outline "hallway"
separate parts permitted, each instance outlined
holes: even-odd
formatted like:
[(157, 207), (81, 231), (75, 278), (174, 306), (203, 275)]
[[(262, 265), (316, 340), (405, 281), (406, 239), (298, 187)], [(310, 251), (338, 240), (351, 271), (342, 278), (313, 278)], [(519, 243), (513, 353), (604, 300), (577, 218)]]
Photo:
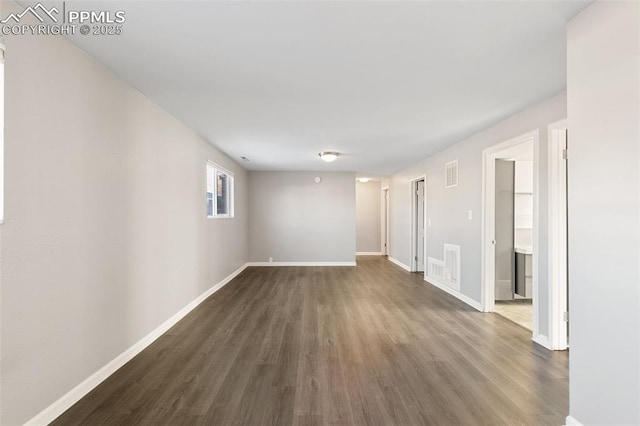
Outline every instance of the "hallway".
[(202, 304), (159, 339), (56, 420), (55, 424), (249, 424), (378, 424), (383, 425), (440, 424), (491, 425), (540, 424), (561, 425), (568, 412), (568, 357), (566, 352), (551, 352), (531, 342), (528, 331), (497, 315), (480, 313), (379, 256), (360, 256), (357, 267), (251, 267)]

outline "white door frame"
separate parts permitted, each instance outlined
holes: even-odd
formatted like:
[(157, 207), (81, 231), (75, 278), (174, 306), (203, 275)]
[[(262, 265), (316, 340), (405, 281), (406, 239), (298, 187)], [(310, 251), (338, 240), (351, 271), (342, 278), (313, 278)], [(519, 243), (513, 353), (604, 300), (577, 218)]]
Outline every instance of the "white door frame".
[(487, 148), (482, 151), (482, 240), (482, 285), (481, 304), (483, 312), (495, 312), (495, 306), (495, 162), (500, 152), (508, 148), (527, 142), (533, 142), (533, 242), (532, 246), (533, 250), (532, 262), (533, 274), (533, 340), (547, 346), (546, 338), (539, 337), (539, 255), (539, 131), (536, 130)]
[(389, 256), (389, 186), (381, 187), (381, 249), (380, 251), (383, 256)]
[(548, 238), (549, 286), (550, 290), (549, 305), (549, 342), (552, 350), (563, 350), (567, 349), (568, 324), (564, 316), (567, 309), (567, 280), (568, 276), (567, 257), (567, 166), (563, 153), (566, 145), (567, 127), (568, 129), (567, 118), (548, 125), (548, 184), (549, 234)]
[[(417, 211), (416, 199), (417, 181), (424, 181), (424, 191), (423, 212), (425, 228), (426, 230), (426, 175), (422, 175), (410, 180), (411, 208), (410, 233), (411, 238), (410, 239), (410, 272), (417, 272), (416, 250), (415, 249), (418, 235), (416, 211)], [(426, 250), (426, 235), (425, 235), (423, 247), (424, 263), (424, 272), (425, 278), (427, 273)]]

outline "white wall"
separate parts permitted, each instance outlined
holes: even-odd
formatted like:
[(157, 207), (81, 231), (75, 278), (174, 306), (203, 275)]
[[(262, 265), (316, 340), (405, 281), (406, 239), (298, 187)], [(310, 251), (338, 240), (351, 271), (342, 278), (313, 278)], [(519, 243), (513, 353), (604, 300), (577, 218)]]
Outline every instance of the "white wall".
[[(355, 183), (355, 173), (285, 172), (249, 172), (249, 202), (252, 207), (249, 218), (250, 250), (249, 255), (251, 262), (268, 262), (270, 256), (274, 262), (355, 262), (356, 240)], [(322, 177), (322, 183), (314, 183), (315, 176)]]
[[(566, 94), (563, 92), (466, 139), (453, 146), (438, 153), (391, 177), (390, 182), (390, 233), (390, 256), (405, 264), (410, 265), (410, 180), (426, 173), (427, 195), (427, 217), (431, 219), (431, 226), (427, 226), (427, 256), (442, 259), (444, 243), (459, 245), (461, 249), (461, 294), (479, 303), (481, 299), (481, 240), (482, 200), (482, 149), (535, 130), (539, 131), (540, 152), (540, 244), (539, 251), (540, 273), (540, 285), (539, 298), (544, 310), (540, 318), (540, 334), (547, 337), (549, 325), (547, 308), (549, 299), (547, 253), (547, 217), (543, 214), (547, 209), (547, 125), (566, 117)], [(445, 189), (445, 163), (456, 159), (459, 165), (459, 183), (457, 187)], [(472, 210), (473, 218), (468, 221), (467, 210)]]
[[(247, 173), (200, 137), (131, 88), (62, 37), (5, 37), (7, 49), (6, 78), (5, 224), (0, 225), (1, 281), (1, 424), (20, 424), (31, 418), (132, 345), (248, 260)], [(216, 220), (206, 218), (206, 161), (210, 159), (236, 173), (236, 219)], [(3, 2), (4, 12), (14, 5)]]
[(570, 372), (570, 415), (585, 425), (640, 425), (640, 275), (639, 271), (640, 249), (640, 64), (640, 8), (638, 2), (596, 2), (570, 22), (568, 28), (568, 62), (569, 186)]
[(356, 244), (356, 251), (359, 253), (379, 253), (381, 249), (381, 183), (378, 181), (371, 181), (364, 183), (360, 182), (356, 182), (356, 235), (357, 239)]

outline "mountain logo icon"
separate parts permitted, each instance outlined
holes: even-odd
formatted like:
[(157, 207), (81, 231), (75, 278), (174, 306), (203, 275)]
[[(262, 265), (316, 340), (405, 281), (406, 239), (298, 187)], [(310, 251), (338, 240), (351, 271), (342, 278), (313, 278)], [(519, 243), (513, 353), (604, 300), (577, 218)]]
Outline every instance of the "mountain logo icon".
[(12, 13), (4, 19), (0, 21), (0, 23), (5, 24), (12, 20), (18, 23), (25, 15), (29, 13), (38, 19), (41, 23), (45, 22), (45, 17), (49, 17), (54, 23), (58, 22), (57, 18), (53, 15), (59, 13), (58, 9), (55, 7), (48, 9), (41, 4), (43, 3), (39, 3), (35, 6), (30, 6), (26, 8), (20, 13)]

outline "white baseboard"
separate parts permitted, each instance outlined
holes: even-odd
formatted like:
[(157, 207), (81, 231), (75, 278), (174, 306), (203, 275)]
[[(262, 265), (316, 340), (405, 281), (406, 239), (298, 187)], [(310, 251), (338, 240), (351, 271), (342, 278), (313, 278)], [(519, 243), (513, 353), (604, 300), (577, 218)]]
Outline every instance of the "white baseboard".
[(567, 416), (565, 420), (565, 426), (583, 426), (583, 424), (573, 417), (571, 416)]
[(482, 311), (481, 304), (458, 291), (452, 288), (447, 285), (436, 280), (431, 277), (424, 278), (427, 283), (428, 283), (438, 288), (455, 297), (477, 310)]
[(289, 266), (356, 266), (356, 262), (250, 262), (246, 265), (252, 267), (257, 266), (262, 267), (266, 266), (270, 267)]
[(49, 424), (120, 368), (147, 347), (210, 296), (220, 289), (247, 268), (248, 264), (245, 264), (221, 281), (199, 296), (151, 332), (97, 371), (38, 414), (25, 423), (25, 425), (44, 425)]
[(554, 350), (552, 348), (548, 337), (544, 335), (538, 334), (538, 335), (533, 337), (532, 340), (536, 343), (550, 350)]
[(356, 256), (366, 256), (364, 255), (371, 256), (381, 256), (382, 254), (382, 252), (356, 252)]
[(388, 260), (400, 267), (409, 272), (411, 272), (411, 271), (410, 267), (399, 261), (390, 256), (388, 256)]

